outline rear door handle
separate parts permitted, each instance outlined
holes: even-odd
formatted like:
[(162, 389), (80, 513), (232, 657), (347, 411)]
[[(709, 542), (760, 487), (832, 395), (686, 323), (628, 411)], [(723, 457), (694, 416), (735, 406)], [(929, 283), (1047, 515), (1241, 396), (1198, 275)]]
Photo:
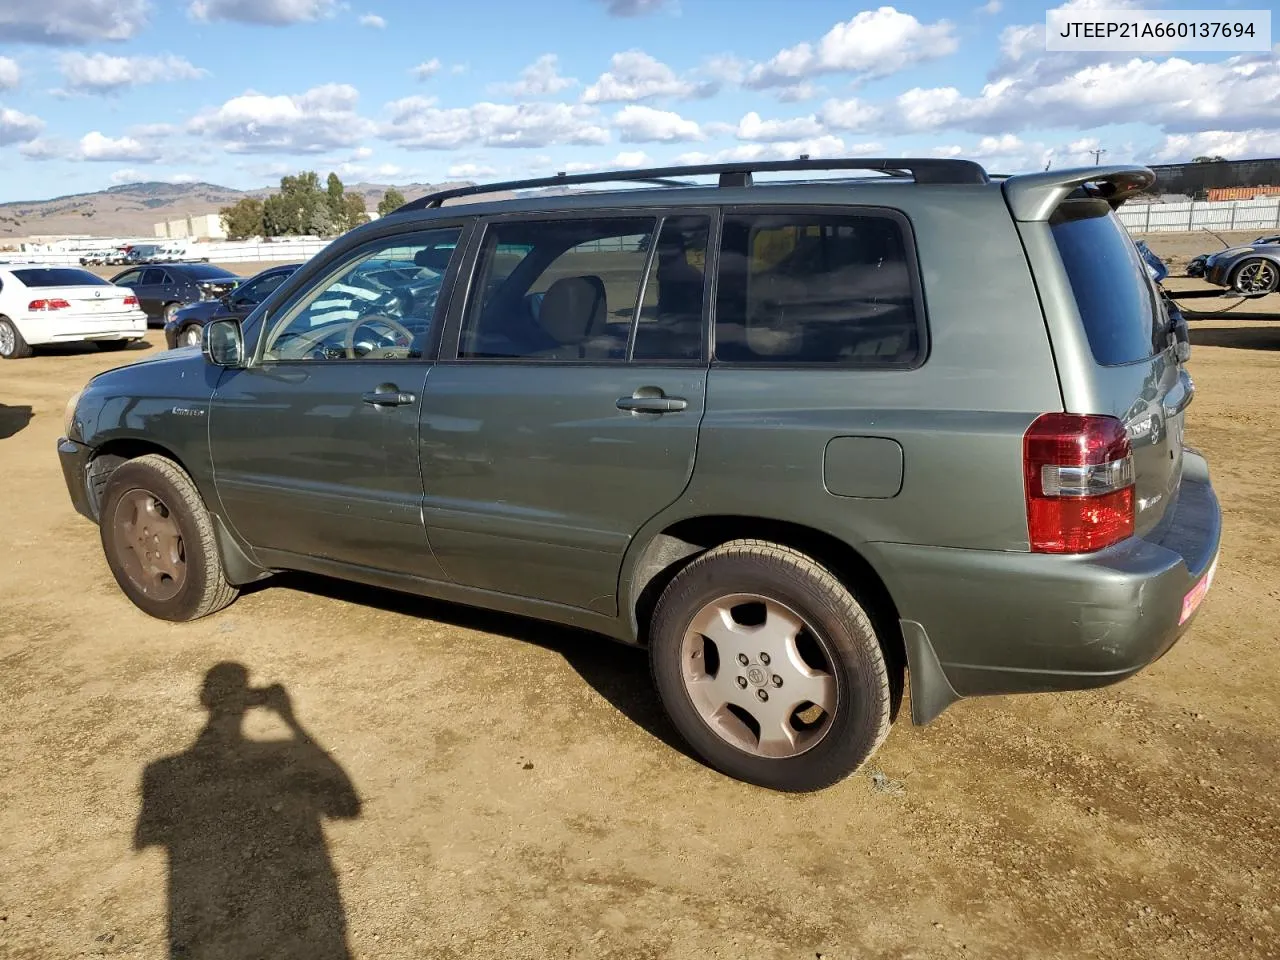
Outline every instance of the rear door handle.
[(631, 412), (660, 414), (681, 411), (687, 408), (688, 404), (684, 398), (664, 396), (661, 391), (651, 392), (651, 388), (641, 388), (631, 396), (619, 398), (616, 402), (617, 409)]
[(376, 390), (363, 393), (361, 398), (363, 402), (377, 407), (410, 405), (416, 401), (416, 397), (413, 393), (401, 391), (393, 384), (381, 384)]

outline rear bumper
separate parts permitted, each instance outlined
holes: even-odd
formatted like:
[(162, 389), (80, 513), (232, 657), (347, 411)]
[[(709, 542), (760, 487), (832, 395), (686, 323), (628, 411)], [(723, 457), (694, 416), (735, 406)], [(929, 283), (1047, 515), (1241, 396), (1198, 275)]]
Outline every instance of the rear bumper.
[(29, 344), (35, 345), (103, 340), (136, 339), (145, 335), (147, 331), (146, 315), (140, 311), (131, 312), (107, 316), (91, 314), (58, 316), (54, 319), (25, 320), (19, 322), (24, 338)]
[(1094, 554), (1067, 556), (881, 544), (882, 568), (902, 618), (911, 669), (913, 720), (927, 722), (958, 697), (1093, 688), (1122, 681), (1161, 657), (1187, 629), (1195, 612), (1183, 619), (1184, 601), (1194, 588), (1211, 575), (1221, 537), (1221, 513), (1203, 458), (1188, 451), (1179, 496), (1154, 539), (1133, 538)]
[(96, 505), (92, 501), (89, 489), (88, 469), (92, 451), (87, 445), (64, 437), (59, 439), (57, 447), (60, 464), (71, 501), (75, 510), (83, 516), (96, 522)]

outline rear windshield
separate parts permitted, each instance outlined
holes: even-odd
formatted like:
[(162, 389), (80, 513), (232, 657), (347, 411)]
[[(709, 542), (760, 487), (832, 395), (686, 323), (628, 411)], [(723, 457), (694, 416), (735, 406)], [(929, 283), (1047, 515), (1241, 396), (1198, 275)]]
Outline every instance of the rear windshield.
[(1094, 358), (1102, 365), (1120, 365), (1149, 358), (1163, 349), (1161, 313), (1141, 258), (1130, 236), (1103, 200), (1068, 200), (1061, 203), (1049, 222), (1068, 276)]
[(236, 275), (222, 268), (205, 264), (195, 264), (193, 265), (183, 265), (182, 271), (194, 280), (218, 280), (239, 279)]
[(109, 285), (107, 281), (88, 271), (80, 269), (51, 267), (14, 270), (12, 275), (28, 288), (92, 285)]

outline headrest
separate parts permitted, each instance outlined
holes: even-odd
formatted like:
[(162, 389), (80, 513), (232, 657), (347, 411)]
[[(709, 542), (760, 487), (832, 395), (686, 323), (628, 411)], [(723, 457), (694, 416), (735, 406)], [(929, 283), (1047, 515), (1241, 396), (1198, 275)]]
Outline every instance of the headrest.
[(607, 321), (605, 285), (598, 276), (564, 277), (554, 282), (546, 292), (539, 311), (539, 324), (559, 344), (576, 344), (601, 332)]

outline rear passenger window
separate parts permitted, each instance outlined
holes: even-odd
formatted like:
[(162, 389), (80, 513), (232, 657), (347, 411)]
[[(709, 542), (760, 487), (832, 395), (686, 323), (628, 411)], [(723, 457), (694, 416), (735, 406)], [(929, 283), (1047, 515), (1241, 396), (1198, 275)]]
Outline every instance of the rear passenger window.
[(1051, 230), (1065, 268), (1092, 353), (1100, 365), (1118, 365), (1148, 359), (1165, 348), (1164, 320), (1143, 262), (1129, 234), (1104, 200), (1083, 199), (1063, 201), (1050, 219)]
[(488, 227), (462, 335), (459, 357), (472, 359), (499, 358), (515, 359), (625, 361), (656, 219), (633, 217), (629, 218), (502, 222)]
[(736, 363), (791, 363), (878, 366), (912, 366), (922, 357), (922, 321), (902, 224), (889, 216), (810, 213), (727, 215), (724, 225), (716, 308), (716, 361)]

